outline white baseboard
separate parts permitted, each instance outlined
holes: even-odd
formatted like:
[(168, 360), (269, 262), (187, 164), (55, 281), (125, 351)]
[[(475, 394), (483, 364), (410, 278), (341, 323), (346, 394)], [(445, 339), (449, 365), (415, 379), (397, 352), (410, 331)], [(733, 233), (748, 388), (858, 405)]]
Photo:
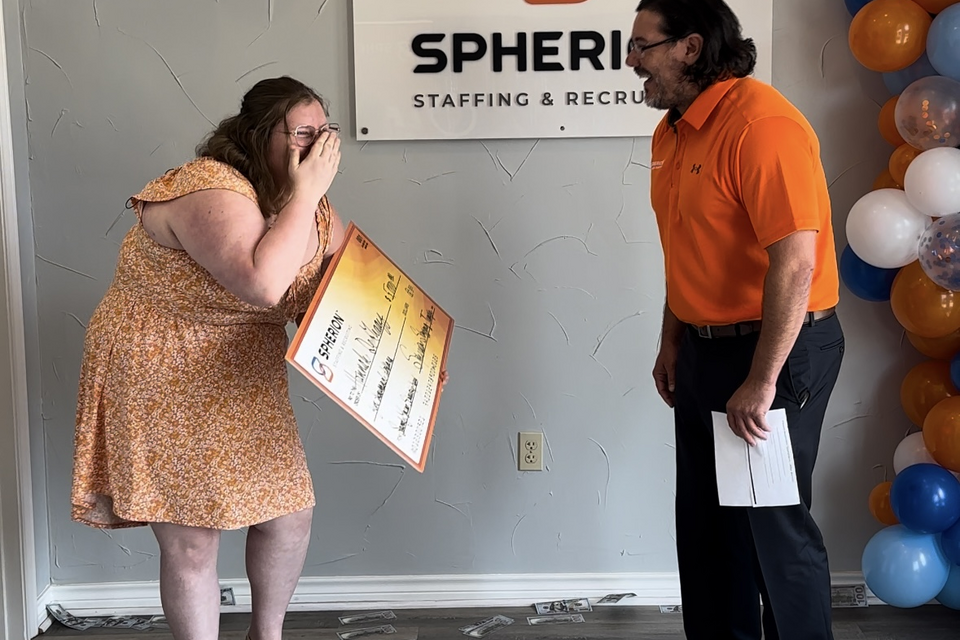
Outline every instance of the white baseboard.
[[(290, 606), (291, 611), (343, 610), (528, 606), (535, 602), (572, 597), (599, 597), (612, 593), (635, 593), (636, 597), (622, 600), (618, 606), (651, 606), (680, 604), (679, 577), (674, 573), (614, 573), (610, 574), (531, 574), (334, 577), (328, 578), (308, 577), (301, 579)], [(51, 585), (41, 596), (38, 605), (41, 620), (46, 619), (46, 604), (57, 603), (76, 616), (109, 615), (153, 615), (161, 613), (158, 581), (142, 582), (62, 585)], [(250, 612), (250, 588), (246, 580), (223, 580), (220, 587), (233, 589), (237, 606), (222, 607), (223, 612)], [(834, 585), (863, 584), (860, 572), (833, 573)], [(868, 602), (873, 605), (882, 603), (868, 591)]]
[(46, 610), (46, 605), (54, 602), (51, 598), (51, 586), (49, 585), (37, 596), (37, 604), (38, 606), (37, 617), (39, 632), (42, 633), (46, 632), (52, 624), (52, 620)]

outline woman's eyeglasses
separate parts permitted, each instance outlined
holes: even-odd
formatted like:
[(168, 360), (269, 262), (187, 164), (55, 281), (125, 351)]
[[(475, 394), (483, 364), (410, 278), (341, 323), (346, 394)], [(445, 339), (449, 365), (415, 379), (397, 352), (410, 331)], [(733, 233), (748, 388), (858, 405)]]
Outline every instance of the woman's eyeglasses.
[(336, 123), (328, 123), (318, 129), (314, 127), (306, 125), (297, 126), (294, 131), (284, 131), (284, 133), (293, 135), (295, 139), (296, 143), (299, 147), (308, 147), (312, 145), (323, 132), (340, 132), (340, 125)]

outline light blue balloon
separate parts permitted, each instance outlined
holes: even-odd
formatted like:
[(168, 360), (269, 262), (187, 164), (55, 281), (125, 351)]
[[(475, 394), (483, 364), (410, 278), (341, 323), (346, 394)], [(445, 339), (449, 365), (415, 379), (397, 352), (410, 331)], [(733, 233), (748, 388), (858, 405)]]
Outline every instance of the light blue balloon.
[(885, 85), (892, 95), (899, 95), (913, 82), (922, 78), (930, 76), (939, 75), (937, 71), (930, 62), (928, 55), (925, 52), (915, 63), (903, 69), (893, 72), (883, 73), (882, 77)]
[(949, 577), (944, 587), (935, 599), (944, 606), (954, 610), (960, 610), (960, 565), (953, 564), (950, 568)]
[(960, 4), (955, 4), (946, 8), (935, 17), (928, 32), (926, 49), (929, 60), (933, 67), (939, 74), (960, 81)]
[(916, 534), (899, 524), (881, 530), (868, 542), (862, 555), (862, 568), (866, 584), (880, 600), (892, 606), (903, 608), (913, 608), (923, 605), (937, 597), (947, 583), (951, 565), (941, 549), (936, 534)]

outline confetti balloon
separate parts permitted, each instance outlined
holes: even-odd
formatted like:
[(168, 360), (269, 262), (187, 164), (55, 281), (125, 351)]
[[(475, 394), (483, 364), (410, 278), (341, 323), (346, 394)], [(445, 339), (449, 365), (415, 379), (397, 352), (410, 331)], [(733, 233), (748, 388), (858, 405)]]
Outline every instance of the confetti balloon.
[(895, 106), (895, 118), (898, 131), (905, 142), (918, 149), (925, 150), (940, 147), (952, 147), (960, 144), (960, 82), (944, 76), (927, 76), (919, 79), (909, 85), (900, 96)]
[(920, 241), (919, 260), (924, 273), (936, 284), (951, 291), (960, 291), (960, 214), (955, 213), (940, 218), (931, 224), (923, 233)]

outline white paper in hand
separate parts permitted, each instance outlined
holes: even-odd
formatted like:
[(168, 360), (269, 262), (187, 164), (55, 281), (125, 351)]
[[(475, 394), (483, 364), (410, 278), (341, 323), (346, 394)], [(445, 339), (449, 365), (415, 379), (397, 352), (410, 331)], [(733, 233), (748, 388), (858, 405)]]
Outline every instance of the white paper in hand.
[(718, 491), (721, 506), (741, 506), (756, 507), (787, 506), (800, 504), (798, 485), (792, 447), (785, 410), (777, 409), (767, 413), (766, 420), (771, 430), (767, 435), (767, 440), (758, 440), (758, 444), (752, 447), (730, 430), (725, 413), (713, 412), (713, 420)]
[(750, 469), (748, 445), (728, 427), (726, 414), (713, 412), (713, 418), (717, 480), (720, 506), (731, 506), (749, 507), (755, 504), (753, 485)]

